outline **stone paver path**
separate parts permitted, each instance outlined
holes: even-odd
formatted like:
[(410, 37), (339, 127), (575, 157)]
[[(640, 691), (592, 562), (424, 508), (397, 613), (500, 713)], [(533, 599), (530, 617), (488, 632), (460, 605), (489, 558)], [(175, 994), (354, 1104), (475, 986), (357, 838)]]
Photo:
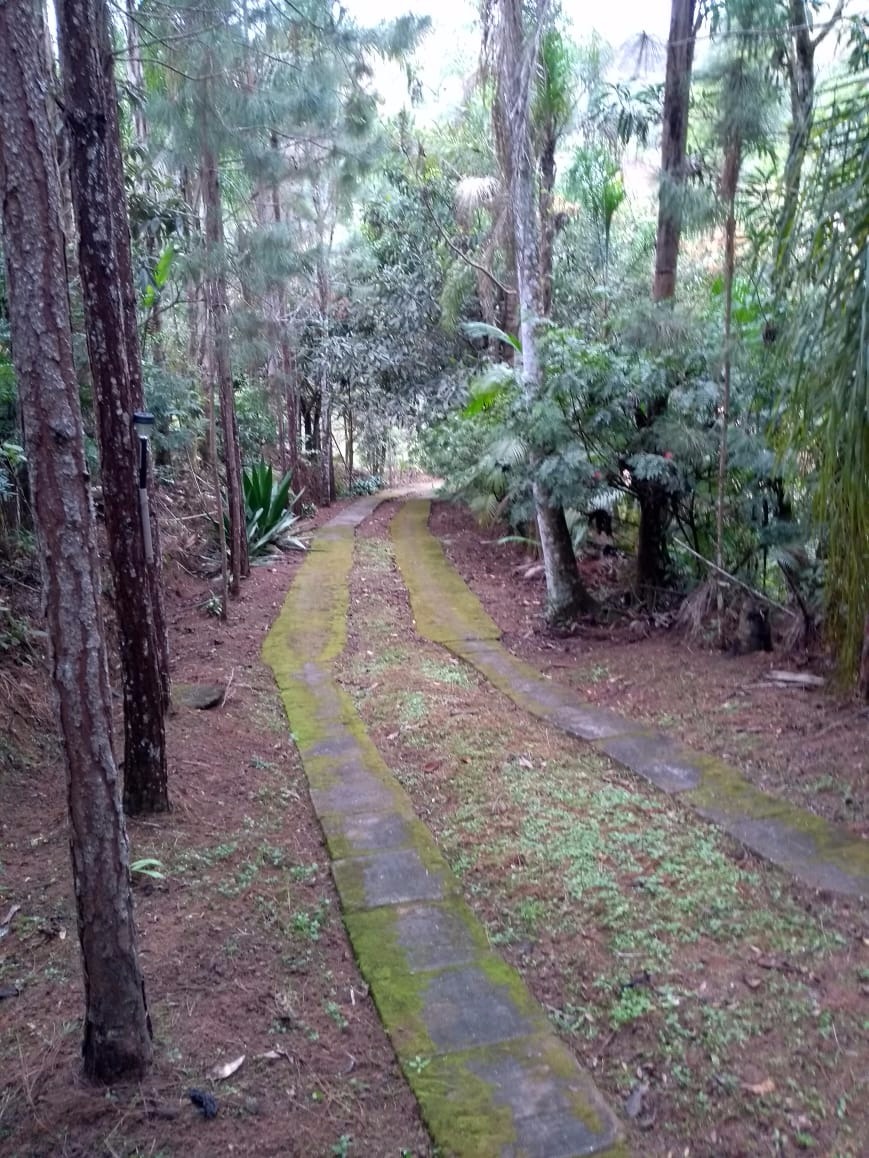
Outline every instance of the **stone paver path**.
[(444, 1154), (479, 1158), (565, 1158), (593, 1154), (624, 1155), (618, 1122), (588, 1077), (558, 1038), (517, 974), (489, 947), (482, 927), (460, 897), (458, 886), (427, 828), (414, 815), (411, 803), (368, 737), (349, 698), (334, 681), (332, 665), (344, 646), (355, 529), (383, 499), (379, 496), (354, 504), (321, 529), (264, 644), (263, 655), (274, 671), (310, 785), (311, 797), (327, 839), (346, 924), (359, 963), (435, 1142)]
[(410, 593), (417, 633), (460, 656), (521, 707), (573, 735), (593, 743), (596, 748), (669, 793), (680, 793), (680, 799), (756, 852), (812, 886), (854, 896), (869, 896), (869, 845), (819, 817), (755, 788), (739, 771), (710, 756), (687, 749), (666, 736), (608, 710), (580, 702), (572, 689), (557, 685), (507, 651), (499, 642), (500, 632), (478, 600), (445, 558), (440, 544), (428, 530), (429, 501), (414, 498), (403, 505), (391, 525), (397, 560)]

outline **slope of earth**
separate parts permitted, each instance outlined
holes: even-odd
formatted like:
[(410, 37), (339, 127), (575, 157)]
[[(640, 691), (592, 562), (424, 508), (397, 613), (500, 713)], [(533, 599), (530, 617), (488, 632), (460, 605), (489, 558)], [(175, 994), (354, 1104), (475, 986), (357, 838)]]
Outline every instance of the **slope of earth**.
[[(20, 720), (0, 749), (0, 1152), (20, 1158), (53, 1155), (84, 1158), (234, 1154), (265, 1156), (428, 1155), (431, 1145), (354, 961), (343, 927), (321, 835), (272, 678), (259, 659), (261, 641), (282, 603), (300, 556), (291, 554), (252, 572), (226, 626), (202, 611), (203, 584), (182, 574), (167, 590), (175, 684), (217, 684), (223, 702), (208, 712), (179, 706), (169, 722), (172, 815), (129, 823), (133, 860), (155, 858), (161, 877), (135, 873), (135, 899), (143, 966), (156, 1042), (156, 1065), (142, 1084), (108, 1091), (88, 1086), (79, 1077), (82, 995), (66, 827), (64, 783), (44, 675), (38, 666), (2, 670), (7, 718)], [(206, 1121), (188, 1100), (192, 1087), (211, 1092), (218, 1100), (218, 1116)], [(241, 1066), (223, 1079), (213, 1075), (244, 1056)], [(41, 734), (41, 748), (25, 727), (25, 715)]]
[(734, 1158), (814, 1152), (857, 1158), (867, 1131), (865, 1016), (869, 982), (865, 907), (854, 899), (825, 897), (799, 885), (655, 790), (571, 738), (528, 716), (452, 655), (417, 638), (387, 532), (394, 505), (386, 505), (358, 531), (348, 648), (342, 660), (342, 677), (372, 735), (463, 884), (465, 897), (486, 924), (490, 939), (518, 970), (612, 1105), (621, 1105), (633, 1153), (651, 1158), (673, 1155)]
[[(550, 677), (577, 689), (581, 698), (659, 728), (696, 749), (709, 752), (740, 768), (760, 789), (779, 795), (869, 839), (869, 708), (830, 691), (777, 685), (764, 678), (771, 669), (793, 669), (793, 664), (780, 653), (733, 656), (685, 642), (677, 633), (627, 619), (608, 626), (581, 623), (568, 638), (553, 638), (543, 627), (545, 584), (541, 575), (523, 578), (534, 561), (516, 544), (498, 545), (498, 529), (482, 528), (466, 508), (442, 502), (433, 505), (430, 527), (440, 539), (449, 560), (471, 587), (500, 629), (505, 646)], [(613, 563), (604, 559), (582, 565), (587, 581), (599, 590), (612, 582)]]

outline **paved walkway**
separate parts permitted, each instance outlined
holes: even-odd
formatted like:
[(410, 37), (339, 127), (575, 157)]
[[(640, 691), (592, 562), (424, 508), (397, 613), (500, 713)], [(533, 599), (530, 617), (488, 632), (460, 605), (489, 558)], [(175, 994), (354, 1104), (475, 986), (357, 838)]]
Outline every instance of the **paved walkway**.
[(345, 921), (359, 964), (436, 1145), (444, 1154), (475, 1158), (574, 1158), (581, 1155), (625, 1155), (618, 1123), (585, 1072), (555, 1034), (519, 976), (489, 947), (483, 928), (461, 899), (459, 887), (426, 827), (414, 815), (411, 802), (370, 741), (349, 697), (336, 684), (331, 667), (344, 647), (355, 529), (386, 496), (380, 495), (354, 504), (321, 529), (264, 644), (263, 655), (274, 672), (309, 781), (313, 804), (326, 836)]
[(669, 793), (679, 793), (681, 800), (740, 840), (747, 847), (812, 886), (843, 894), (869, 897), (869, 844), (807, 811), (755, 788), (739, 771), (710, 756), (687, 749), (663, 734), (608, 710), (578, 701), (575, 691), (552, 682), (508, 652), (499, 642), (501, 632), (445, 557), (440, 544), (428, 530), (429, 500), (411, 499), (402, 506), (391, 525), (397, 560), (410, 593), (417, 633), (460, 656), (521, 707), (577, 737), (591, 742), (597, 749)]
[[(519, 976), (489, 947), (484, 930), (461, 898), (459, 887), (426, 827), (415, 817), (410, 799), (388, 770), (347, 696), (334, 680), (333, 663), (344, 649), (355, 529), (387, 495), (359, 500), (320, 530), (262, 650), (274, 672), (309, 781), (312, 800), (326, 837), (347, 928), (361, 968), (436, 1145), (446, 1154), (475, 1158), (571, 1158), (592, 1154), (624, 1155), (624, 1144), (616, 1117), (551, 1027)], [(499, 630), (448, 561), (427, 526), (430, 502), (413, 497), (404, 503), (391, 523), (396, 555), (410, 593), (418, 633), (462, 657), (523, 708), (578, 737), (685, 802), (756, 851), (811, 885), (851, 895), (869, 895), (869, 847), (822, 820), (757, 790), (736, 770), (609, 711), (585, 703), (509, 653), (499, 642)]]

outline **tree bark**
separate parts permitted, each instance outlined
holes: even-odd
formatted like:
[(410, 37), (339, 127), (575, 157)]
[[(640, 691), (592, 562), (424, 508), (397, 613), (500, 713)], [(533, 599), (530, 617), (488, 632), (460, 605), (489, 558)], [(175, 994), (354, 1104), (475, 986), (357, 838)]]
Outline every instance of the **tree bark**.
[(154, 596), (160, 609), (159, 576), (150, 576), (139, 509), (137, 466), (139, 446), (132, 425), (132, 414), (142, 397), (127, 220), (120, 221), (118, 210), (125, 211), (122, 175), (119, 183), (120, 150), (117, 138), (117, 116), (104, 0), (60, 0), (57, 7), (63, 78), (65, 115), (70, 141), (70, 177), (79, 238), (78, 256), (97, 423), (106, 529), (114, 582), (114, 598), (120, 645), (124, 714), (124, 806), (129, 814), (165, 812), (169, 809), (164, 712), (167, 702), (168, 681), (165, 632), (154, 611)]
[[(522, 379), (525, 398), (530, 404), (542, 389), (542, 372), (538, 355), (537, 326), (541, 311), (538, 217), (535, 204), (535, 168), (530, 129), (530, 105), (533, 79), (539, 56), (539, 40), (549, 9), (548, 0), (537, 0), (537, 9), (532, 24), (526, 28), (524, 7), (520, 0), (502, 0), (497, 28), (496, 91), (494, 110), (496, 144), (509, 195), (515, 250), (519, 329), (522, 352)], [(559, 625), (590, 609), (592, 601), (581, 581), (562, 509), (554, 504), (542, 484), (534, 482), (533, 495), (547, 586), (547, 617)], [(532, 452), (532, 467), (540, 452)]]
[(540, 483), (534, 483), (534, 492), (536, 519), (543, 558), (547, 590), (547, 621), (553, 626), (563, 626), (575, 619), (578, 614), (588, 614), (594, 610), (595, 603), (583, 583), (578, 570), (574, 550), (563, 507), (550, 505), (549, 497)]
[(553, 133), (548, 133), (544, 141), (540, 161), (540, 183), (539, 208), (541, 239), (540, 246), (540, 280), (541, 316), (548, 318), (551, 312), (552, 298), (552, 281), (555, 235), (555, 222), (552, 211), (552, 205), (556, 174), (555, 150), (557, 142)]
[(813, 37), (809, 19), (809, 7), (805, 0), (789, 0), (788, 7), (790, 29), (786, 60), (791, 106), (791, 119), (789, 149), (784, 171), (784, 192), (782, 206), (777, 224), (774, 261), (774, 279), (777, 288), (783, 287), (789, 263), (791, 234), (800, 193), (802, 172), (814, 119), (815, 68), (814, 61), (816, 48), (841, 16), (844, 4), (840, 0), (827, 25), (817, 36)]
[(138, 955), (129, 876), (129, 857), (112, 744), (111, 703), (100, 607), (99, 569), (71, 339), (59, 181), (45, 101), (46, 81), (41, 60), (41, 4), (31, 0), (0, 4), (0, 189), (14, 357), (31, 469), (44, 589), (51, 669), (66, 760), (71, 849), (86, 1002), (83, 1050), (85, 1073), (104, 1082), (143, 1076), (152, 1056), (150, 1027)]
[(669, 587), (671, 580), (671, 566), (667, 546), (667, 533), (670, 517), (667, 491), (655, 482), (644, 480), (636, 482), (636, 490), (640, 508), (640, 515), (637, 558), (637, 583), (640, 599), (653, 606), (660, 591)]
[(206, 89), (201, 108), (201, 162), (207, 257), (206, 290), (207, 316), (213, 335), (214, 369), (218, 383), (223, 441), (229, 528), (230, 586), (232, 595), (239, 595), (241, 579), (250, 573), (242, 485), (242, 471), (229, 349), (227, 285), (223, 266), (224, 254), (223, 210), (217, 159), (208, 140), (207, 111), (208, 94)]
[(680, 185), (684, 184), (690, 91), (696, 33), (695, 16), (696, 0), (672, 0), (670, 29), (668, 42), (662, 132), (662, 168), (653, 288), (652, 295), (655, 301), (672, 298), (675, 294), (678, 254), (682, 218)]
[[(733, 292), (736, 256), (735, 251), (736, 228), (735, 203), (741, 160), (741, 142), (737, 139), (730, 142), (726, 150), (720, 191), (727, 201), (727, 215), (725, 226), (724, 292), (725, 302), (724, 333), (724, 349), (720, 408), (721, 420), (716, 505), (716, 563), (720, 573), (724, 568), (723, 551), (725, 499), (727, 475), (732, 359), (731, 347)], [(717, 607), (719, 644), (723, 649), (725, 642), (724, 605), (723, 588), (719, 580), (717, 587)]]

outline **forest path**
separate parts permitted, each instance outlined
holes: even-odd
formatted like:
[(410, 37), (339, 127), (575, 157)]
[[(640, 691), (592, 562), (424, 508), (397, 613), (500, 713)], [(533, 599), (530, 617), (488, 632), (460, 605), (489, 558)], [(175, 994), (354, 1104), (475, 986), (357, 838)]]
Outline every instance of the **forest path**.
[[(846, 1107), (814, 1124), (824, 1144), (850, 1155), (847, 1140), (862, 1130), (851, 1058), (861, 1058), (859, 1013), (865, 931), (859, 931), (869, 876), (865, 843), (745, 782), (739, 772), (592, 704), (516, 658), (428, 529), (429, 501), (418, 493), (361, 499), (320, 530), (265, 644), (308, 779), (356, 957), (436, 1146), (456, 1155), (564, 1155), (636, 1152), (661, 1156), (710, 1130), (710, 1154), (763, 1151), (770, 1133), (770, 1107), (707, 1097), (724, 1065), (736, 1090), (794, 1090), (773, 1124), (789, 1130), (790, 1103)], [(835, 1019), (836, 1033), (827, 1037), (818, 1010)], [(611, 1108), (623, 1100), (627, 1117), (621, 1126)], [(773, 862), (752, 861), (738, 842)]]
[(427, 828), (415, 817), (412, 803), (370, 740), (349, 696), (337, 684), (333, 668), (345, 645), (355, 531), (387, 495), (354, 503), (321, 529), (265, 642), (262, 655), (273, 670), (309, 782), (311, 798), (326, 837), (346, 925), (359, 963), (435, 1143), (445, 1153), (480, 1158), (533, 1158), (624, 1153), (618, 1122), (589, 1077), (558, 1037), (517, 973), (492, 949), (482, 926), (461, 897), (459, 885)]
[(428, 530), (430, 500), (416, 497), (405, 502), (391, 523), (396, 559), (410, 594), (417, 632), (425, 639), (443, 646), (476, 669), (520, 707), (570, 734), (593, 744), (596, 749), (669, 794), (679, 793), (680, 800), (742, 842), (745, 846), (812, 887), (854, 897), (869, 896), (869, 844), (816, 815), (756, 788), (736, 769), (711, 756), (688, 749), (665, 735), (609, 710), (578, 701), (573, 690), (557, 684), (511, 654), (499, 641), (500, 632), (477, 598), (446, 559), (438, 541)]

